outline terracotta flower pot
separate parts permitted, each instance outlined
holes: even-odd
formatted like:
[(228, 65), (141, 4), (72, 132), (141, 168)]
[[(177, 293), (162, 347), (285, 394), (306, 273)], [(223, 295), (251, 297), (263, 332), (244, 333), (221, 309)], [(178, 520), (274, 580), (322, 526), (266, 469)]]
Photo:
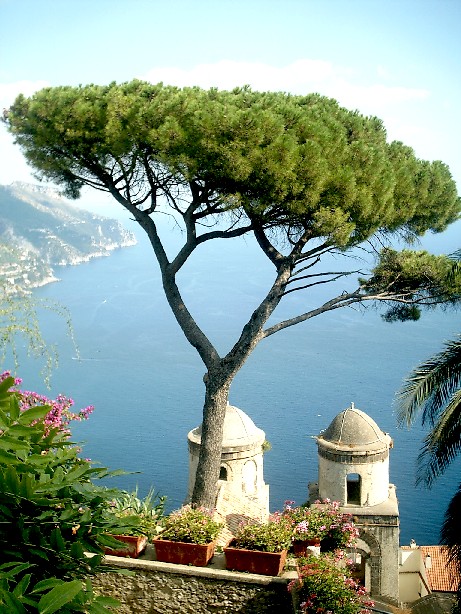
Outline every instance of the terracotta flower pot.
[(116, 556), (120, 556), (132, 558), (137, 558), (144, 550), (147, 544), (148, 538), (145, 536), (117, 535), (109, 535), (112, 537), (122, 542), (126, 545), (116, 549), (105, 547), (105, 554)]
[(226, 569), (231, 570), (244, 571), (257, 574), (277, 576), (282, 572), (286, 561), (287, 553), (287, 549), (276, 553), (242, 549), (234, 547), (232, 541), (229, 546), (224, 549), (226, 560)]
[(314, 539), (302, 540), (297, 540), (293, 541), (292, 546), (293, 553), (297, 556), (306, 556), (306, 553), (310, 553), (307, 550), (311, 548), (320, 548), (321, 542), (320, 538), (312, 538)]
[(206, 566), (214, 554), (215, 548), (215, 542), (211, 542), (207, 544), (197, 544), (171, 541), (162, 539), (155, 539), (151, 541), (155, 546), (157, 561), (187, 565), (192, 565), (202, 567)]

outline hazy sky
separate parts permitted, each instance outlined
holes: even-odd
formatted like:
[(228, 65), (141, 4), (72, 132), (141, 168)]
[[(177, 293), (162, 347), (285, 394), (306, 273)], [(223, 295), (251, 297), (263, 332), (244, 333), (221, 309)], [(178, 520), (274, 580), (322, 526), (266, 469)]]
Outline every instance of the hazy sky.
[[(336, 98), (343, 105), (383, 119), (390, 139), (398, 139), (413, 147), (420, 158), (444, 160), (449, 166), (461, 192), (461, 35), (461, 0), (112, 0), (0, 0), (0, 106), (6, 108), (20, 91), (28, 95), (40, 87), (52, 85), (122, 82), (137, 78), (177, 85), (215, 86), (222, 89), (247, 84), (258, 90), (280, 90), (303, 94), (315, 91)], [(0, 185), (17, 180), (32, 180), (19, 149), (0, 126)]]

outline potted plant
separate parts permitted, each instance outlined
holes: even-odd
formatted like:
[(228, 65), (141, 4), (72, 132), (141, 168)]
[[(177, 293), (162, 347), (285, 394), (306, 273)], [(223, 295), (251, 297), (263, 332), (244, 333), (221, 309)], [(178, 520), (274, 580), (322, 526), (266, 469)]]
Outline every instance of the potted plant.
[(358, 534), (358, 530), (353, 523), (351, 514), (344, 513), (340, 510), (339, 502), (326, 499), (322, 501), (318, 500), (311, 506), (307, 505), (294, 507), (294, 501), (286, 501), (282, 515), (292, 526), (292, 547), (296, 555), (304, 555), (309, 548), (319, 548), (323, 551), (331, 551), (352, 545)]
[(294, 580), (288, 585), (288, 589), (292, 594), (295, 612), (301, 614), (315, 614), (319, 612), (341, 612), (341, 614), (372, 614), (368, 608), (374, 606), (374, 602), (369, 600), (366, 589), (355, 581), (352, 577), (346, 560), (338, 554), (326, 553), (317, 556), (311, 555), (298, 559), (298, 579)]
[(281, 573), (285, 565), (287, 553), (291, 543), (291, 525), (286, 520), (281, 513), (277, 512), (270, 516), (268, 522), (260, 523), (253, 520), (246, 520), (241, 523), (234, 538), (224, 550), (226, 558), (226, 568), (239, 571), (245, 571), (259, 574), (276, 576)]
[(191, 505), (186, 505), (168, 515), (163, 521), (164, 529), (153, 542), (156, 550), (156, 556), (158, 561), (188, 565), (206, 566), (214, 554), (216, 538), (224, 525), (214, 520), (212, 511), (202, 507), (195, 507)]
[(119, 527), (111, 532), (110, 536), (114, 541), (104, 549), (106, 554), (136, 558), (141, 554), (150, 540), (157, 535), (160, 525), (160, 520), (163, 515), (166, 498), (155, 493), (152, 487), (143, 499), (138, 497), (138, 489), (132, 492), (122, 491), (111, 503), (110, 514), (115, 516), (119, 522)]

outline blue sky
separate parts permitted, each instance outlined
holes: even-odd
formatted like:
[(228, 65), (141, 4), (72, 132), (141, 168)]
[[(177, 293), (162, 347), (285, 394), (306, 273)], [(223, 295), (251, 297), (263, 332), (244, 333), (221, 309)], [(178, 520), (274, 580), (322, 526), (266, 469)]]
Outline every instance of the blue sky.
[[(461, 96), (461, 0), (54, 0), (0, 0), (0, 106), (7, 107), (19, 92), (28, 94), (45, 85), (121, 82), (137, 78), (179, 85), (215, 86), (224, 89), (248, 83), (257, 90), (281, 90), (302, 94), (314, 91), (336, 98), (343, 105), (383, 119), (390, 140), (398, 139), (413, 147), (417, 155), (426, 159), (440, 159), (448, 164), (461, 192), (461, 115), (459, 111)], [(0, 129), (0, 185), (17, 180), (31, 180), (28, 168), (2, 125)]]

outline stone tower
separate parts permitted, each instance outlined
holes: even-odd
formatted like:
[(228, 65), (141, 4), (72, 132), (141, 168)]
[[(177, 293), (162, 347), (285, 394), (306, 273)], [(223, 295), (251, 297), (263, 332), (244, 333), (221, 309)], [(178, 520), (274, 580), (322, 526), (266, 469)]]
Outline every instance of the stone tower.
[[(226, 411), (224, 423), (218, 498), (216, 506), (218, 512), (225, 516), (232, 512), (243, 514), (256, 518), (267, 519), (269, 512), (269, 486), (265, 484), (263, 476), (263, 444), (265, 440), (265, 434), (261, 429), (257, 428), (249, 416), (239, 408), (228, 405)], [(189, 481), (188, 500), (191, 500), (200, 451), (202, 426), (200, 425), (188, 433), (189, 461)]]
[(398, 600), (399, 514), (395, 488), (389, 481), (389, 452), (393, 445), (391, 437), (380, 429), (374, 420), (352, 405), (334, 418), (328, 428), (317, 437), (318, 453), (318, 484), (310, 485), (310, 499), (330, 499), (339, 502), (344, 512), (351, 513), (361, 533), (356, 546), (351, 554), (356, 563), (357, 574), (372, 595), (386, 597), (397, 604)]

